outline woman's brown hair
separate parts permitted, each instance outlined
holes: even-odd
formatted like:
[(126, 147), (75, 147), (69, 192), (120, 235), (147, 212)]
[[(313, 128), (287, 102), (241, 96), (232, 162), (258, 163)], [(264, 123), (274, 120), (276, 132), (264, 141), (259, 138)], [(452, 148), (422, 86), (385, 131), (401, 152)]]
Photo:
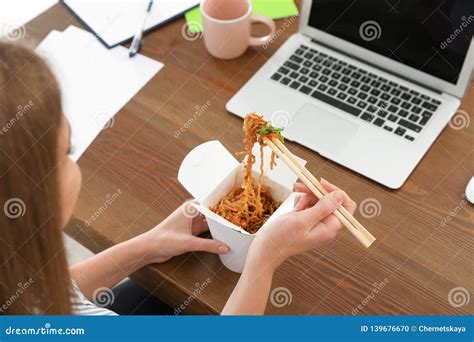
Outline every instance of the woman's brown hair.
[(57, 167), (60, 156), (58, 156), (59, 133), (62, 117), (61, 99), (58, 84), (46, 63), (38, 56), (27, 48), (0, 42), (0, 314), (71, 314), (71, 282), (67, 265), (61, 231)]

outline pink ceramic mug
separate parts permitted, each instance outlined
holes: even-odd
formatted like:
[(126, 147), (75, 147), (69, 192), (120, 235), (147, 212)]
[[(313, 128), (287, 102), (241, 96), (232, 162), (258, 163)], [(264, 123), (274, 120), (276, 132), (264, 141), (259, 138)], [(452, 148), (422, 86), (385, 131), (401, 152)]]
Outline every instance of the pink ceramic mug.
[[(203, 0), (200, 7), (202, 16), (202, 20), (204, 40), (205, 45), (209, 53), (215, 57), (222, 59), (229, 59), (236, 58), (243, 54), (249, 46), (260, 46), (270, 41), (275, 32), (275, 25), (272, 19), (262, 15), (252, 14), (252, 6), (249, 0)], [(257, 22), (261, 22), (269, 27), (270, 32), (267, 36), (261, 37), (251, 37), (251, 25)]]

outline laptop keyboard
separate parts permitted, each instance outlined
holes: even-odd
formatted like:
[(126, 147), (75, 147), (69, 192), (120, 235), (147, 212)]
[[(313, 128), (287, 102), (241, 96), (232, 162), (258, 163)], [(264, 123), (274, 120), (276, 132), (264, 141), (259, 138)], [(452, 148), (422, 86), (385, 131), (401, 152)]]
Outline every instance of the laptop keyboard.
[(275, 81), (306, 94), (342, 110), (349, 114), (388, 132), (404, 138), (410, 141), (414, 141), (429, 121), (433, 114), (441, 104), (441, 101), (367, 71), (307, 46), (301, 45), (295, 51), (270, 78)]

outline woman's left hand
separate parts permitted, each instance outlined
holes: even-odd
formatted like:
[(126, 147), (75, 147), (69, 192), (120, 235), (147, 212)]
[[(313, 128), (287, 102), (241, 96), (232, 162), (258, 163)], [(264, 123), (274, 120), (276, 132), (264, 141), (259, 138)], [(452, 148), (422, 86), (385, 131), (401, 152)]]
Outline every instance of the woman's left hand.
[(203, 216), (191, 205), (191, 201), (187, 201), (153, 229), (124, 242), (118, 244), (94, 256), (71, 267), (71, 274), (81, 290), (89, 299), (93, 299), (95, 291), (102, 287), (111, 288), (121, 280), (147, 264), (165, 262), (174, 256), (193, 251), (205, 251), (213, 253), (224, 253), (228, 252), (228, 247), (221, 242), (212, 239), (198, 238), (199, 234), (209, 229)]
[(173, 257), (187, 252), (196, 251), (201, 251), (220, 254), (224, 254), (228, 252), (229, 248), (223, 243), (216, 240), (197, 237), (201, 233), (208, 230), (207, 222), (202, 214), (201, 214), (191, 205), (192, 201), (187, 201), (179, 207), (163, 221), (151, 230), (137, 237), (146, 248), (147, 254), (149, 259), (149, 263), (159, 263), (167, 261)]

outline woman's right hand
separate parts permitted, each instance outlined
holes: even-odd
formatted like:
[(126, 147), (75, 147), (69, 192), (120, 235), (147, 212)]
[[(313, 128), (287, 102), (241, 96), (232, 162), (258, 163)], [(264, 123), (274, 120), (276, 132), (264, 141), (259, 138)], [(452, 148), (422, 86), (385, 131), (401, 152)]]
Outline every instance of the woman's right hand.
[(311, 193), (307, 187), (300, 183), (295, 184), (295, 190), (302, 193), (296, 198), (294, 210), (281, 216), (258, 231), (251, 245), (243, 272), (236, 286), (224, 308), (221, 314), (230, 315), (250, 315), (263, 314), (270, 294), (272, 280), (275, 269), (288, 257), (299, 254), (333, 240), (341, 229), (343, 225), (332, 213), (342, 204), (349, 212), (354, 213), (356, 205), (343, 191), (326, 181), (322, 180), (321, 184), (329, 193), (323, 199), (319, 200)]
[(262, 267), (269, 267), (275, 270), (285, 259), (312, 249), (333, 240), (344, 226), (332, 213), (342, 204), (351, 214), (355, 211), (356, 203), (348, 197), (346, 193), (327, 181), (321, 179), (321, 184), (329, 193), (319, 201), (306, 186), (300, 183), (295, 183), (295, 190), (302, 193), (296, 198), (294, 210), (278, 218), (258, 231), (249, 251), (248, 262), (257, 263)]

